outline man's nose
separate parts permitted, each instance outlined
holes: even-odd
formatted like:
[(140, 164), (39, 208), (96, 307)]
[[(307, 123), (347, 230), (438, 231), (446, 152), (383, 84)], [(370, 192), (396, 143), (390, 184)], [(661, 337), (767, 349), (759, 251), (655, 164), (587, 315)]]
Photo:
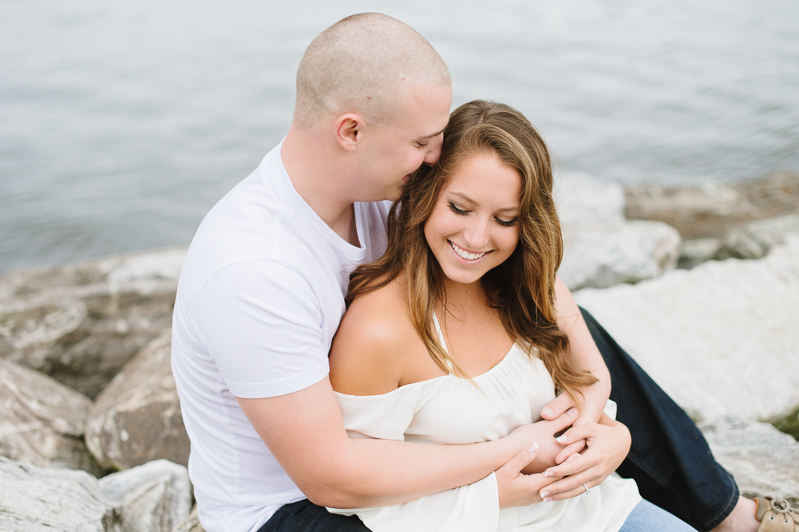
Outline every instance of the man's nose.
[(432, 139), (431, 140), (426, 154), (424, 159), (424, 163), (432, 167), (437, 163), (440, 156), (443, 142), (443, 134), (441, 134)]

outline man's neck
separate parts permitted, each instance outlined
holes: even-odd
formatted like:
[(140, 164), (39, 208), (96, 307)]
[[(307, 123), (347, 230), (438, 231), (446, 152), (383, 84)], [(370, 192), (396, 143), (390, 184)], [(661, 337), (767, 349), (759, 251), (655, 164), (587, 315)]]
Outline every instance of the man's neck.
[(351, 242), (354, 219), (353, 201), (348, 195), (346, 174), (336, 155), (335, 147), (327, 145), (323, 136), (312, 128), (301, 129), (292, 124), (281, 149), (281, 158), (294, 188), (319, 217), (344, 240)]

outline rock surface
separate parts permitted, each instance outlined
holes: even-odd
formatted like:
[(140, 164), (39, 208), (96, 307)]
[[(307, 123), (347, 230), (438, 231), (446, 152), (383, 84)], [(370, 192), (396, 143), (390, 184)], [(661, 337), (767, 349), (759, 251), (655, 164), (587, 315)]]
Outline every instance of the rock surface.
[(122, 532), (170, 532), (190, 515), (192, 496), (191, 487), (186, 468), (165, 460), (157, 460), (128, 470), (107, 476), (99, 480), (99, 484), (109, 503), (115, 510), (115, 530)]
[(196, 504), (190, 513), (189, 517), (182, 522), (171, 531), (173, 532), (206, 532), (202, 526), (199, 520)]
[(170, 325), (178, 274), (187, 248), (182, 247), (100, 259), (50, 268), (11, 271), (0, 276), (0, 358), (15, 361), (45, 373), (91, 398), (95, 397), (132, 357)]
[(697, 186), (665, 187), (654, 185), (630, 185), (625, 187), (626, 217), (662, 221), (677, 228), (684, 239), (708, 237), (720, 238), (733, 227), (751, 221), (799, 212), (799, 173), (779, 172), (769, 178), (750, 182), (731, 184), (708, 182)]
[(99, 481), (87, 473), (65, 469), (43, 469), (29, 464), (0, 457), (0, 530), (26, 532), (75, 532), (168, 532), (188, 517), (191, 503), (191, 494), (187, 471), (184, 467), (164, 461), (157, 461), (142, 467), (110, 475)]
[(701, 423), (699, 427), (705, 436), (717, 461), (734, 476), (743, 495), (751, 498), (764, 495), (781, 496), (789, 500), (795, 508), (799, 505), (799, 443), (791, 437), (779, 431), (769, 424), (745, 420), (730, 416), (725, 416), (712, 421)]
[(799, 214), (794, 214), (754, 221), (733, 229), (725, 235), (720, 244), (720, 248), (715, 254), (715, 258), (720, 259), (728, 258), (757, 259), (766, 256), (773, 246), (784, 243), (790, 234), (799, 236)]
[(675, 229), (661, 222), (638, 220), (624, 220), (624, 191), (620, 185), (601, 181), (584, 174), (568, 173), (560, 177), (556, 185), (555, 196), (561, 221), (564, 244), (564, 258), (558, 273), (567, 285), (573, 290), (585, 287), (605, 287), (627, 282), (632, 283), (658, 276), (664, 272), (675, 267), (679, 255), (680, 235)]
[(182, 420), (175, 383), (171, 370), (171, 333), (168, 329), (128, 363), (97, 398), (89, 413), (86, 431), (87, 445), (100, 464), (107, 468), (126, 469), (163, 457), (184, 466), (188, 464), (189, 442)]
[(113, 524), (114, 518), (113, 508), (109, 506), (97, 480), (86, 472), (61, 469), (42, 469), (32, 465), (0, 457), (0, 530), (26, 532), (49, 532), (58, 531), (105, 532)]
[(755, 261), (730, 260), (707, 262), (689, 271), (679, 270), (671, 271), (659, 278), (632, 285), (621, 285), (602, 290), (586, 289), (574, 294), (577, 302), (589, 310), (610, 333), (673, 398), (693, 416), (707, 420), (731, 413), (747, 419), (764, 419), (784, 413), (799, 403), (799, 388), (796, 377), (799, 373), (799, 328), (796, 324), (799, 313), (799, 239), (792, 238), (764, 259)]
[(89, 399), (49, 377), (33, 370), (7, 361), (0, 360), (0, 455), (12, 459), (27, 462), (41, 467), (48, 466), (81, 469), (98, 474), (98, 468), (86, 449), (83, 438), (87, 416), (92, 403)]

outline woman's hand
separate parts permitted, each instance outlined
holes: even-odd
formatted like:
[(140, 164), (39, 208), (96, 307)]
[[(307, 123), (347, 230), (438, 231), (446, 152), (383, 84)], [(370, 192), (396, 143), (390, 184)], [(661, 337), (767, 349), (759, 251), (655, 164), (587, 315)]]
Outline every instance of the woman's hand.
[[(607, 403), (607, 395), (605, 390), (596, 384), (582, 389), (583, 394), (576, 397), (582, 401), (576, 405), (568, 394), (562, 393), (541, 410), (541, 417), (546, 420), (555, 419), (570, 408), (579, 408), (579, 415), (573, 424), (579, 426), (589, 423), (598, 423), (603, 415), (603, 410)], [(573, 440), (565, 447), (561, 447), (560, 451), (555, 458), (555, 463), (560, 464), (576, 453), (580, 453), (585, 447), (585, 440)]]
[(556, 436), (574, 424), (578, 411), (572, 407), (553, 420), (541, 420), (537, 422), (521, 426), (514, 430), (508, 438), (516, 438), (518, 448), (526, 448), (534, 441), (538, 450), (535, 457), (523, 466), (522, 473), (527, 474), (541, 473), (548, 468), (558, 464), (556, 460), (557, 455), (563, 451), (563, 446), (556, 441)]
[(543, 475), (555, 481), (538, 492), (541, 499), (550, 500), (562, 500), (576, 496), (599, 484), (619, 466), (629, 451), (631, 443), (630, 433), (627, 427), (603, 414), (600, 423), (588, 423), (568, 430), (557, 440), (566, 447), (573, 441), (584, 440), (587, 447), (582, 454), (575, 453), (562, 463), (546, 470)]
[(523, 468), (536, 459), (539, 449), (536, 443), (528, 448), (521, 451), (513, 458), (496, 472), (496, 477), (498, 486), (499, 502), (500, 509), (509, 507), (530, 505), (542, 501), (540, 493), (557, 479), (553, 477), (545, 477), (542, 473), (528, 475), (521, 472)]

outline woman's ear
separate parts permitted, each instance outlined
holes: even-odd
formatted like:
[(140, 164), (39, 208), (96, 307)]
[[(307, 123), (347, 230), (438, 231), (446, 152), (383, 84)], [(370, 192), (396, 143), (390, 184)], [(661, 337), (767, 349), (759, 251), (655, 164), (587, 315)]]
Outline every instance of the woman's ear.
[(346, 151), (355, 151), (362, 135), (361, 131), (363, 127), (363, 121), (361, 117), (352, 113), (347, 113), (339, 117), (335, 124), (335, 132), (337, 141)]

